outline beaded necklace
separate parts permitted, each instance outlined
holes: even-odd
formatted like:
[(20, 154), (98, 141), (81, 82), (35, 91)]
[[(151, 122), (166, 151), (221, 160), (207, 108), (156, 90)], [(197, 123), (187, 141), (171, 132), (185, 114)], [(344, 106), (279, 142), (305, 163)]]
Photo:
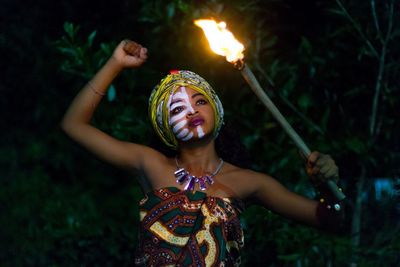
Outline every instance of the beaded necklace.
[(177, 169), (174, 173), (176, 179), (177, 177), (176, 182), (181, 185), (185, 183), (184, 190), (187, 191), (194, 191), (196, 185), (197, 183), (200, 190), (205, 191), (207, 188), (207, 183), (211, 186), (214, 182), (214, 181), (213, 177), (218, 174), (224, 162), (220, 157), (220, 162), (218, 166), (214, 172), (210, 174), (208, 173), (199, 177), (192, 175), (186, 170), (182, 167), (179, 166), (178, 158), (176, 156), (175, 159)]

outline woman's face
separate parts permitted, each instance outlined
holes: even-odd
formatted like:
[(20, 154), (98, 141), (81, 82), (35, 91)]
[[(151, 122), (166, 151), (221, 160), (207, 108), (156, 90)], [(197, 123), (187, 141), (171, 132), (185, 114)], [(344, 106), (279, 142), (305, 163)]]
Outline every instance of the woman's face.
[(172, 96), (169, 106), (169, 124), (173, 132), (178, 140), (186, 142), (192, 140), (201, 139), (213, 132), (214, 126), (214, 110), (203, 94), (189, 87), (182, 86), (178, 88)]

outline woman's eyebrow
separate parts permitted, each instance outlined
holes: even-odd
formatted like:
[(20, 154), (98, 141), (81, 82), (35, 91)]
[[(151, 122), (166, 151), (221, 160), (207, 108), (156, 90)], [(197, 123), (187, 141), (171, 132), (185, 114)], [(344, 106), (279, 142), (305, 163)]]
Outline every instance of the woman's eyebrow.
[(192, 95), (192, 99), (198, 96), (203, 96), (203, 94), (201, 93), (196, 93)]
[(174, 104), (176, 103), (183, 102), (183, 99), (175, 99), (177, 100), (173, 100), (170, 104), (170, 107)]

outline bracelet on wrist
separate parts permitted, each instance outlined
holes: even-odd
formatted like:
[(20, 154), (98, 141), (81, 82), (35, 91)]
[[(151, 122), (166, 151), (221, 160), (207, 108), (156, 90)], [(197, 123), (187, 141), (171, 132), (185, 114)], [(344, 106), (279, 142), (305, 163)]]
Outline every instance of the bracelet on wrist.
[[(319, 195), (318, 199), (321, 205), (324, 205), (328, 210), (339, 211), (341, 210), (341, 206), (340, 202), (342, 202), (336, 198), (334, 192), (332, 192), (326, 184), (322, 184), (316, 188), (319, 192), (318, 195)], [(339, 191), (342, 191), (341, 187), (340, 189), (339, 187)]]
[(320, 197), (319, 201), (323, 206), (325, 203), (325, 207), (329, 210), (334, 209), (332, 210), (339, 211), (341, 210), (341, 206), (339, 202), (337, 203), (326, 203), (325, 199), (322, 197)]
[(89, 87), (94, 93), (98, 95), (103, 96), (106, 94), (97, 90), (93, 87), (91, 82), (90, 81), (87, 83)]

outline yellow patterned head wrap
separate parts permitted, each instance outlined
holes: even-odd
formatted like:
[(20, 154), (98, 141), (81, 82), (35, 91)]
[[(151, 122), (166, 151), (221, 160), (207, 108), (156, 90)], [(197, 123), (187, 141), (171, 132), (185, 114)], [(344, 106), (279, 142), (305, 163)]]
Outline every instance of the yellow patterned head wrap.
[(169, 101), (176, 89), (182, 86), (189, 87), (203, 94), (214, 110), (215, 124), (213, 134), (216, 138), (223, 123), (223, 118), (224, 114), (223, 107), (216, 93), (205, 79), (193, 72), (185, 70), (180, 70), (178, 71), (171, 71), (171, 73), (161, 80), (159, 84), (154, 88), (149, 99), (149, 116), (152, 124), (157, 134), (165, 144), (171, 148), (176, 150), (178, 146), (177, 140), (169, 124), (169, 116), (168, 105)]

